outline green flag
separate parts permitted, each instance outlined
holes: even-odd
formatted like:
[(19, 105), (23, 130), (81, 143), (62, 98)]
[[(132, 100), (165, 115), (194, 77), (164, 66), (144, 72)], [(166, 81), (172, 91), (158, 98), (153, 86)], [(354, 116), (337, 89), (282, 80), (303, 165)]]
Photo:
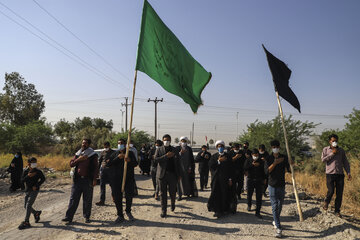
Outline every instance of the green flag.
[(145, 0), (144, 3), (141, 27), (141, 31), (139, 40), (137, 58), (136, 69), (145, 73), (150, 77), (161, 85), (165, 90), (182, 98), (185, 102), (189, 104), (195, 114), (200, 104), (202, 106), (201, 93), (211, 78), (211, 73), (206, 71), (190, 54), (178, 39), (163, 22), (149, 3)]

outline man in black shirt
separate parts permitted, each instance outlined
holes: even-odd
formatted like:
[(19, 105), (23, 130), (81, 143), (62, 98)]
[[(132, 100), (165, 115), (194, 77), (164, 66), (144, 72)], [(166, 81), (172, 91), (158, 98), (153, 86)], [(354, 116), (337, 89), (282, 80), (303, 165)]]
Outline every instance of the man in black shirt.
[(163, 136), (163, 141), (164, 145), (156, 149), (154, 157), (155, 162), (157, 166), (156, 178), (158, 179), (160, 191), (160, 196), (162, 212), (160, 216), (164, 219), (167, 215), (167, 190), (168, 188), (171, 200), (171, 211), (175, 210), (176, 187), (180, 174), (179, 155), (175, 148), (170, 145), (171, 141), (171, 136), (167, 134)]
[(247, 189), (248, 189), (247, 193), (247, 197), (248, 211), (252, 210), (251, 209), (252, 200), (252, 196), (255, 188), (256, 191), (256, 211), (255, 216), (261, 219), (260, 211), (262, 203), (262, 195), (263, 191), (262, 191), (264, 183), (265, 178), (264, 163), (259, 157), (259, 153), (258, 149), (253, 149), (251, 158), (246, 159), (245, 163), (244, 168), (247, 173), (248, 180), (247, 183)]
[[(259, 159), (260, 159), (265, 163), (267, 158), (269, 155), (270, 154), (266, 151), (265, 146), (266, 145), (262, 144), (260, 145), (259, 146)], [(263, 193), (264, 197), (267, 197), (266, 192), (268, 185), (268, 176), (266, 176), (263, 189)]]
[(207, 151), (207, 146), (205, 145), (202, 146), (202, 151), (200, 151), (197, 155), (195, 159), (195, 162), (198, 162), (199, 164), (198, 170), (200, 175), (200, 188), (202, 192), (205, 188), (207, 188), (209, 172), (209, 165), (208, 165), (211, 155), (212, 154)]
[(40, 187), (43, 182), (45, 181), (45, 177), (42, 171), (37, 168), (37, 159), (33, 157), (28, 160), (28, 167), (24, 172), (22, 178), (22, 182), (25, 183), (26, 187), (25, 206), (26, 210), (26, 214), (25, 221), (20, 224), (18, 228), (21, 230), (26, 228), (31, 227), (29, 220), (31, 213), (34, 215), (35, 221), (36, 223), (39, 222), (40, 218), (41, 211), (37, 211), (33, 209), (33, 205), (39, 192)]
[(290, 168), (287, 156), (279, 153), (280, 147), (280, 142), (277, 140), (272, 140), (271, 143), (272, 153), (267, 159), (265, 163), (265, 172), (268, 176), (268, 186), (274, 221), (273, 222), (274, 227), (276, 227), (276, 237), (282, 237), (282, 230), (280, 222), (280, 216), (284, 199), (285, 193), (285, 169), (290, 173)]
[(100, 174), (100, 201), (95, 204), (99, 206), (103, 206), (105, 205), (106, 187), (106, 183), (110, 183), (109, 168), (106, 164), (109, 160), (115, 152), (115, 150), (110, 149), (110, 143), (105, 141), (104, 146), (104, 150), (101, 152), (99, 160)]
[(235, 143), (234, 145), (233, 143), (233, 149), (229, 152), (232, 162), (231, 160), (232, 164), (231, 165), (234, 171), (234, 177), (233, 182), (238, 200), (241, 200), (241, 192), (243, 188), (244, 180), (244, 169), (245, 157), (244, 152), (240, 149), (240, 145), (239, 143)]

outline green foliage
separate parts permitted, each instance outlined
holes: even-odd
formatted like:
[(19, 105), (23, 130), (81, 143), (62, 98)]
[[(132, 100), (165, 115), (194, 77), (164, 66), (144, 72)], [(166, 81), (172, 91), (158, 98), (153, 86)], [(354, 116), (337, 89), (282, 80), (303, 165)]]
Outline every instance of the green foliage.
[(51, 126), (47, 125), (42, 121), (35, 121), (25, 125), (17, 126), (10, 124), (4, 123), (0, 125), (0, 151), (9, 153), (13, 153), (17, 151), (21, 151), (25, 154), (36, 153), (40, 153), (43, 151), (43, 147), (53, 144), (52, 134), (52, 130)]
[(103, 148), (103, 143), (112, 139), (115, 134), (111, 131), (113, 126), (112, 120), (109, 121), (99, 118), (82, 117), (84, 118), (76, 118), (73, 122), (69, 122), (64, 119), (62, 119), (54, 125), (54, 132), (59, 139), (60, 139), (60, 143), (57, 147), (58, 151), (64, 154), (74, 154), (81, 146), (81, 142), (83, 138), (89, 138), (92, 142), (91, 147), (95, 149)]
[[(131, 138), (134, 142), (134, 144), (137, 148), (141, 147), (142, 144), (150, 144), (154, 142), (154, 139), (146, 132), (142, 130), (138, 130), (134, 128), (132, 131)], [(123, 132), (113, 135), (113, 136), (110, 141), (112, 148), (117, 147), (117, 143), (119, 139), (123, 139), (127, 140), (128, 134), (128, 132)]]
[[(258, 148), (259, 144), (264, 144), (268, 150), (270, 147), (270, 141), (275, 139), (279, 140), (283, 152), (286, 152), (285, 143), (282, 125), (280, 116), (277, 117), (269, 121), (265, 122), (261, 122), (257, 120), (253, 123), (249, 124), (246, 131), (238, 137), (238, 142), (242, 143), (248, 140), (250, 148)], [(301, 157), (301, 151), (305, 149), (309, 149), (309, 144), (308, 146), (307, 140), (312, 133), (314, 128), (318, 125), (312, 122), (302, 122), (298, 120), (294, 120), (291, 115), (287, 118), (285, 117), (284, 121), (288, 139), (289, 146), (292, 157)]]
[(345, 151), (350, 153), (355, 156), (359, 156), (360, 152), (360, 111), (354, 108), (352, 113), (344, 117), (350, 121), (345, 124), (345, 128), (343, 130), (335, 129), (337, 130), (332, 129), (323, 131), (320, 136), (316, 140), (316, 148), (320, 153), (324, 147), (329, 145), (328, 136), (332, 134), (338, 135), (339, 139), (339, 144)]
[(16, 72), (9, 73), (11, 74), (5, 73), (5, 85), (3, 89), (6, 92), (0, 94), (0, 121), (4, 123), (8, 123), (13, 124), (17, 126), (22, 125), (22, 126), (35, 121), (39, 120), (41, 115), (45, 108), (45, 103), (43, 100), (43, 95), (39, 94), (35, 88), (34, 84), (28, 84), (25, 80), (20, 74)]

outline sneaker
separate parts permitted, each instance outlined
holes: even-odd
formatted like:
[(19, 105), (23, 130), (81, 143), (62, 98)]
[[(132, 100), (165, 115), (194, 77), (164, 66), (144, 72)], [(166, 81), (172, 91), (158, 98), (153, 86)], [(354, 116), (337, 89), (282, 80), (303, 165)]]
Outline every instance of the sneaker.
[(40, 216), (42, 212), (43, 211), (36, 211), (35, 215), (34, 213), (35, 223), (38, 223), (40, 220)]
[(328, 203), (326, 202), (324, 202), (323, 207), (323, 208), (326, 212), (328, 209)]
[(175, 208), (175, 204), (171, 204), (171, 211), (174, 212)]
[(166, 212), (162, 212), (160, 215), (161, 218), (165, 218), (167, 216)]
[(131, 213), (132, 212), (126, 212), (127, 218), (128, 216), (129, 221), (134, 221), (135, 219)]
[(275, 230), (277, 228), (275, 222), (276, 221), (272, 221), (272, 224)]
[(27, 228), (30, 228), (31, 226), (29, 222), (25, 222), (25, 221), (21, 223), (18, 227), (19, 231), (20, 230)]
[(86, 218), (85, 221), (85, 223), (90, 223), (92, 221), (88, 218)]
[(100, 201), (96, 203), (94, 203), (98, 206), (104, 206), (105, 204), (105, 202), (104, 201)]
[(118, 216), (116, 220), (115, 219), (115, 224), (118, 224), (124, 222), (124, 219), (125, 221), (123, 214), (122, 216)]
[(67, 217), (64, 218), (60, 221), (71, 223), (72, 221), (73, 220)]
[(247, 211), (251, 211), (251, 207), (249, 205), (247, 208)]
[(183, 200), (182, 199), (182, 197), (180, 196), (176, 199), (179, 201)]
[(276, 227), (275, 234), (276, 239), (277, 238), (281, 238), (282, 236), (282, 230), (277, 228)]

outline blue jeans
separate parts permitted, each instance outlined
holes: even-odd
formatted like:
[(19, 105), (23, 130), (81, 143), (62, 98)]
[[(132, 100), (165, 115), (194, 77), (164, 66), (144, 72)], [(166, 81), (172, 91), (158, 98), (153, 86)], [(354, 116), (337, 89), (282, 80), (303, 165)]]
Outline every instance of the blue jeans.
[(276, 227), (279, 229), (281, 229), (280, 219), (280, 215), (282, 210), (282, 206), (284, 201), (285, 193), (285, 186), (283, 187), (273, 187), (269, 185), (268, 187), (271, 205), (272, 207), (273, 218), (275, 222)]

